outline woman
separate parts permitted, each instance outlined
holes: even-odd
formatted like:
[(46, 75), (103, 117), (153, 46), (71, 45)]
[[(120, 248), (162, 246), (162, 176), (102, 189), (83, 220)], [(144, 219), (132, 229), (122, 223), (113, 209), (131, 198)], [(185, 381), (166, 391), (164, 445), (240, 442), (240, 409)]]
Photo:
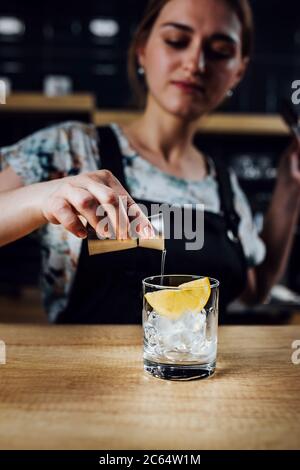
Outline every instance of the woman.
[[(254, 303), (262, 301), (285, 270), (299, 209), (300, 184), (299, 161), (299, 142), (294, 142), (282, 157), (276, 187), (266, 218), (261, 240), (255, 232), (248, 205), (234, 175), (230, 173), (213, 156), (207, 157), (193, 143), (199, 117), (213, 111), (237, 86), (245, 73), (250, 57), (253, 32), (252, 16), (247, 0), (153, 0), (150, 4), (133, 40), (129, 55), (129, 69), (132, 80), (136, 82), (137, 69), (141, 78), (138, 82), (146, 92), (145, 109), (141, 117), (131, 124), (122, 128), (114, 124), (101, 129), (78, 123), (65, 123), (42, 131), (1, 152), (0, 197), (0, 241), (3, 245), (39, 229), (43, 256), (43, 285), (45, 305), (51, 322), (98, 323), (139, 323), (141, 315), (140, 296), (141, 278), (158, 273), (160, 265), (160, 254), (147, 250), (132, 250), (89, 257), (87, 253), (86, 229), (79, 216), (83, 216), (95, 229), (97, 224), (96, 207), (109, 203), (119, 208), (119, 196), (129, 196), (128, 205), (138, 210), (136, 203), (164, 202), (170, 204), (205, 203), (205, 233), (204, 248), (196, 251), (185, 251), (182, 240), (169, 240), (166, 269), (170, 273), (203, 274), (221, 279), (222, 313), (230, 301), (240, 296), (245, 302)], [(145, 217), (139, 230), (148, 228)]]

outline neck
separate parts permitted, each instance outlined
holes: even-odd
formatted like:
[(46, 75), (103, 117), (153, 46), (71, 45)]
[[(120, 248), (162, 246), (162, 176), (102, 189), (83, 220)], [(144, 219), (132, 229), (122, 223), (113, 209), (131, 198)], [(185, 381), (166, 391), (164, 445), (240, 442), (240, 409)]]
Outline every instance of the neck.
[(146, 109), (141, 118), (133, 124), (136, 134), (145, 147), (145, 150), (149, 151), (158, 157), (163, 159), (166, 163), (176, 165), (182, 157), (190, 153), (193, 143), (193, 138), (196, 131), (197, 121), (187, 121), (181, 117), (170, 114), (157, 105), (154, 99), (150, 96), (147, 101)]

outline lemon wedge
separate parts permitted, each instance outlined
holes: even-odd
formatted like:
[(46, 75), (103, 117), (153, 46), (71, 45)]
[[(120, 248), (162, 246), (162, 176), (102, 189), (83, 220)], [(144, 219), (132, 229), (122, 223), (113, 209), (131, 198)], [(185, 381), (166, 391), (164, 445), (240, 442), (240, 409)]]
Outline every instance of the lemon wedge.
[(210, 285), (210, 281), (208, 277), (204, 277), (202, 278), (185, 283), (179, 285), (180, 288), (189, 289), (193, 288), (191, 289), (198, 288), (207, 291), (209, 297), (211, 290)]
[(180, 290), (166, 289), (145, 294), (145, 298), (150, 305), (158, 314), (174, 319), (178, 318), (187, 311), (199, 312), (204, 308), (208, 301), (211, 293), (210, 280), (206, 277), (200, 279), (179, 285)]

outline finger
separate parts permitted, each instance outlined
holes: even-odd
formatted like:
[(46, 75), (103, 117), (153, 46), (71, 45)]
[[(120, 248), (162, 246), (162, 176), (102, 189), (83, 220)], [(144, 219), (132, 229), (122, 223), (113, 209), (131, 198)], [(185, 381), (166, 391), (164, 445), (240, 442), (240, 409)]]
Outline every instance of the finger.
[[(109, 232), (111, 233), (111, 237), (118, 239), (127, 239), (129, 235), (129, 221), (126, 208), (124, 204), (124, 196), (121, 196), (109, 187), (105, 187), (104, 191), (105, 191), (106, 196), (101, 199), (99, 209), (106, 217), (109, 228)], [(97, 188), (94, 189), (97, 191)]]
[(129, 207), (128, 208), (128, 214), (130, 222), (130, 226), (131, 232), (133, 237), (136, 237), (144, 239), (155, 238), (155, 231), (151, 223), (142, 210), (138, 204), (137, 204), (132, 200), (128, 202)]
[[(124, 201), (126, 201), (127, 211), (130, 224), (134, 225), (135, 235), (142, 238), (151, 238), (155, 236), (155, 232), (153, 226), (139, 206), (121, 184), (117, 178), (112, 174), (109, 181), (110, 186), (119, 194), (124, 197)], [(132, 224), (132, 223), (138, 218), (138, 224)]]
[[(105, 230), (106, 234), (106, 237), (117, 239), (128, 239), (128, 219), (127, 214), (125, 209), (122, 205), (122, 201), (119, 201), (117, 204), (113, 205), (106, 203), (100, 204), (97, 210), (97, 215), (101, 214), (97, 226), (96, 232), (102, 235)], [(116, 196), (117, 201), (120, 196)]]
[(61, 198), (57, 198), (53, 203), (53, 208), (52, 212), (56, 220), (70, 232), (76, 236), (80, 238), (86, 238), (87, 234), (86, 230), (79, 218), (74, 212), (71, 205), (65, 199)]
[(115, 210), (111, 207), (116, 207), (118, 202), (114, 191), (102, 184), (97, 173), (89, 173), (81, 175), (78, 177), (74, 177), (72, 182), (74, 186), (75, 186), (89, 192), (95, 199), (97, 203), (96, 214), (97, 219), (96, 228), (101, 221), (109, 216), (111, 228), (115, 231), (116, 227), (115, 219), (116, 221)]
[(95, 229), (96, 234), (99, 239), (115, 239), (117, 238), (113, 227), (110, 218), (106, 215), (104, 216), (99, 218), (99, 220)]
[(288, 147), (286, 149), (281, 156), (280, 161), (280, 165), (285, 167), (287, 163), (290, 166), (292, 163), (291, 159), (293, 154), (296, 154), (299, 159), (300, 155), (300, 140), (295, 137), (297, 136), (294, 136)]
[(127, 239), (130, 235), (129, 230), (130, 232), (130, 224), (127, 211), (127, 197), (119, 194), (118, 196), (119, 204), (118, 202), (117, 223), (118, 232), (117, 234), (117, 238), (123, 239)]
[[(89, 174), (85, 183), (92, 191), (91, 185), (92, 185), (94, 181), (94, 189), (96, 192), (96, 187), (100, 184), (106, 188), (108, 187), (112, 189), (115, 195), (122, 197), (122, 201), (122, 205), (120, 205), (121, 212), (120, 212), (123, 223), (118, 227), (120, 230), (120, 236), (124, 236), (127, 228), (127, 235), (130, 231), (130, 225), (132, 218), (139, 217), (140, 221), (140, 228), (139, 226), (140, 233), (144, 233), (144, 230), (146, 230), (148, 234), (153, 235), (154, 231), (152, 226), (146, 216), (130, 195), (121, 184), (117, 178), (110, 172), (106, 170), (99, 170), (101, 171), (91, 174)], [(129, 216), (125, 217), (122, 208), (122, 206), (126, 208), (127, 215), (130, 207), (131, 214), (137, 214), (134, 216)], [(114, 205), (117, 207), (120, 201), (116, 201), (118, 202)], [(103, 183), (99, 183), (100, 180)], [(125, 225), (125, 221), (127, 222)]]
[(75, 187), (70, 185), (65, 188), (65, 195), (69, 203), (75, 209), (77, 213), (83, 216), (91, 226), (95, 229), (97, 225), (98, 221), (97, 214), (96, 216), (97, 211), (98, 203), (94, 196), (87, 191), (81, 188)]
[(122, 185), (118, 179), (112, 174), (111, 173), (107, 181), (105, 182), (121, 196), (125, 196), (123, 197), (126, 198), (127, 202), (127, 208), (131, 207), (132, 205), (132, 210), (136, 210), (138, 216), (145, 220), (145, 222), (149, 222), (146, 215), (141, 211), (140, 207), (136, 204), (134, 200), (131, 196)]
[(91, 179), (85, 182), (86, 187), (91, 194), (96, 198), (100, 205), (97, 211), (97, 215), (100, 216), (101, 225), (100, 232), (103, 233), (104, 219), (106, 216), (106, 223), (108, 227), (111, 238), (126, 239), (129, 235), (129, 221), (126, 208), (124, 205), (124, 197), (119, 194), (113, 189)]

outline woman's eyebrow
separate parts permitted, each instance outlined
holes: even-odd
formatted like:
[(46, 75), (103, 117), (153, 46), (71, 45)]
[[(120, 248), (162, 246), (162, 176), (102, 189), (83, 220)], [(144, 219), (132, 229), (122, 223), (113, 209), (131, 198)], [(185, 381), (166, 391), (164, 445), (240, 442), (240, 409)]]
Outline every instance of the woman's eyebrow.
[(236, 36), (223, 33), (215, 33), (217, 34), (213, 34), (210, 39), (213, 40), (218, 40), (228, 42), (232, 44), (238, 44), (239, 40)]
[[(237, 44), (239, 41), (237, 36), (226, 33), (216, 33), (211, 36), (211, 39), (216, 40), (221, 40), (229, 42), (232, 44)], [(195, 31), (191, 26), (182, 23), (176, 22), (168, 22), (161, 25), (161, 28), (169, 27), (173, 27), (182, 31), (192, 33)]]
[(194, 29), (191, 27), (185, 24), (176, 22), (169, 22), (161, 25), (161, 28), (166, 27), (174, 27), (183, 31), (188, 32), (194, 32)]

